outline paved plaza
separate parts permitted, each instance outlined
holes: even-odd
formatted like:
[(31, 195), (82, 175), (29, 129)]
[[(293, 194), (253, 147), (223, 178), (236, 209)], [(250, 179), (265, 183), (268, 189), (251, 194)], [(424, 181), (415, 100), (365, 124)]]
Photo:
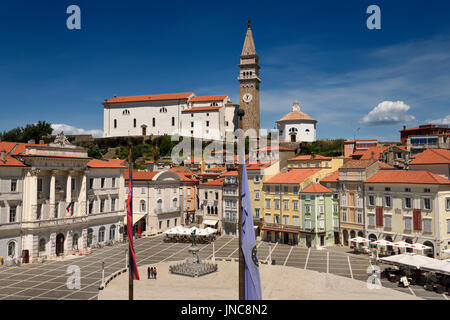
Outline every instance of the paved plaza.
[[(53, 261), (41, 264), (30, 264), (17, 267), (0, 267), (0, 299), (19, 299), (23, 300), (48, 299), (77, 299), (88, 300), (97, 299), (102, 275), (101, 269), (103, 260), (105, 264), (105, 276), (125, 267), (126, 260), (125, 255), (126, 243), (95, 250), (93, 254), (87, 256), (68, 258), (62, 261)], [(259, 260), (263, 262), (269, 260), (269, 249), (272, 253), (272, 258), (278, 266), (286, 266), (321, 272), (364, 281), (368, 278), (367, 270), (369, 263), (367, 256), (356, 256), (343, 252), (342, 248), (331, 248), (324, 250), (309, 249), (280, 244), (270, 244), (266, 242), (258, 242), (258, 252)], [(189, 256), (188, 250), (190, 243), (164, 243), (161, 236), (135, 240), (136, 253), (139, 266), (148, 265), (165, 262), (182, 260)], [(230, 236), (222, 236), (214, 243), (216, 259), (238, 259), (238, 239)], [(398, 288), (396, 283), (391, 283), (382, 278), (383, 286), (423, 298), (430, 299), (449, 300), (448, 296), (426, 291), (421, 287), (415, 286), (408, 288)], [(77, 265), (81, 271), (81, 288), (71, 290), (67, 288), (67, 268), (72, 265)], [(213, 257), (213, 244), (199, 244), (200, 250), (199, 255), (201, 259), (209, 259)], [(140, 277), (146, 277), (145, 273)]]

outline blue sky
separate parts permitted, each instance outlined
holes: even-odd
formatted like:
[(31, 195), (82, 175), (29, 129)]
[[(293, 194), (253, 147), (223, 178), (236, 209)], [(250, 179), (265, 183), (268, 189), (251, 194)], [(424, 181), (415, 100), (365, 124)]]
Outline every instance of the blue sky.
[[(103, 126), (102, 100), (113, 96), (194, 91), (197, 95), (227, 94), (238, 103), (239, 89), (237, 80), (239, 57), (243, 44), (247, 21), (250, 17), (261, 68), (261, 116), (263, 128), (273, 128), (276, 120), (291, 110), (292, 100), (298, 99), (303, 111), (318, 120), (318, 138), (375, 138), (382, 140), (399, 140), (399, 131), (404, 124), (412, 126), (429, 122), (448, 123), (450, 119), (450, 1), (359, 0), (275, 1), (91, 1), (73, 0), (72, 1), (2, 1), (0, 9), (0, 107), (3, 111), (0, 120), (0, 131), (40, 120), (67, 125), (66, 130), (101, 130)], [(76, 3), (81, 9), (81, 30), (67, 30), (66, 25), (66, 7)], [(366, 26), (366, 8), (373, 3), (381, 7), (381, 30), (368, 30)]]

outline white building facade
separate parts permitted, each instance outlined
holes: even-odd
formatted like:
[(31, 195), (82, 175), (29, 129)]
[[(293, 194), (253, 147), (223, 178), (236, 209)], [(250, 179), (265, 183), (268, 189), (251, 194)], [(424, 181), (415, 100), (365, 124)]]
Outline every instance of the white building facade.
[(193, 92), (182, 93), (117, 97), (103, 101), (104, 111), (104, 137), (168, 135), (177, 135), (216, 140), (223, 140), (227, 131), (233, 132), (238, 126), (237, 110), (238, 106), (231, 103), (230, 98), (226, 95), (204, 96), (195, 96)]
[(306, 114), (300, 111), (300, 107), (299, 102), (295, 100), (292, 107), (292, 111), (277, 121), (277, 128), (279, 131), (280, 141), (289, 142), (312, 142), (316, 140), (316, 128), (317, 120), (313, 119)]

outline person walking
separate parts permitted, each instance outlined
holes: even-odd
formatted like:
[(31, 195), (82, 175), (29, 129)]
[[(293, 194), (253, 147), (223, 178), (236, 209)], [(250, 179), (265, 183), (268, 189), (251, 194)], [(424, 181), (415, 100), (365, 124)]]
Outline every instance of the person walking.
[(150, 279), (153, 279), (154, 275), (154, 270), (152, 266), (150, 269)]
[(157, 277), (157, 270), (155, 266), (154, 268), (154, 277), (155, 281)]
[(151, 275), (151, 270), (149, 266), (147, 270), (148, 274), (148, 279), (150, 279)]

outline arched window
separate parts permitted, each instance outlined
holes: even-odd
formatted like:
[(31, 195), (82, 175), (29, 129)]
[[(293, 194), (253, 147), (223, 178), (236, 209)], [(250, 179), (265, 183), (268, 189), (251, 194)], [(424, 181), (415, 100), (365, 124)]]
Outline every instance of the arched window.
[(176, 198), (174, 198), (173, 201), (173, 208), (177, 208), (178, 202)]
[(137, 125), (137, 121), (135, 117), (133, 120), (133, 125), (135, 129)]
[(16, 254), (16, 245), (15, 241), (12, 241), (8, 243), (8, 257), (12, 258), (13, 259), (15, 258)]
[(308, 129), (306, 129), (305, 132), (308, 133), (311, 131)]
[(76, 232), (73, 236), (72, 241), (72, 250), (78, 250), (78, 243), (79, 237), (77, 233)]
[(155, 127), (156, 123), (156, 122), (155, 118), (152, 118), (152, 126)]
[(211, 213), (210, 206), (207, 206), (207, 213), (210, 214)]
[(157, 202), (157, 209), (161, 210), (162, 208), (162, 201), (160, 198)]
[(172, 126), (175, 126), (175, 117), (172, 117)]
[(214, 213), (216, 216), (218, 213), (218, 209), (216, 206), (214, 209), (215, 212)]
[(115, 235), (116, 225), (112, 225), (110, 228), (109, 235), (109, 240), (114, 241), (115, 239)]
[(104, 242), (105, 234), (105, 227), (103, 226), (101, 227), (100, 228), (98, 234), (98, 242)]
[(145, 212), (146, 210), (146, 204), (144, 200), (141, 200), (140, 203), (140, 210), (141, 212)]
[(89, 228), (87, 232), (87, 245), (88, 247), (92, 244), (93, 240), (93, 229)]
[(42, 237), (39, 241), (38, 250), (39, 252), (43, 252), (46, 251), (46, 240), (43, 238)]
[(117, 119), (114, 119), (114, 128), (117, 128)]

